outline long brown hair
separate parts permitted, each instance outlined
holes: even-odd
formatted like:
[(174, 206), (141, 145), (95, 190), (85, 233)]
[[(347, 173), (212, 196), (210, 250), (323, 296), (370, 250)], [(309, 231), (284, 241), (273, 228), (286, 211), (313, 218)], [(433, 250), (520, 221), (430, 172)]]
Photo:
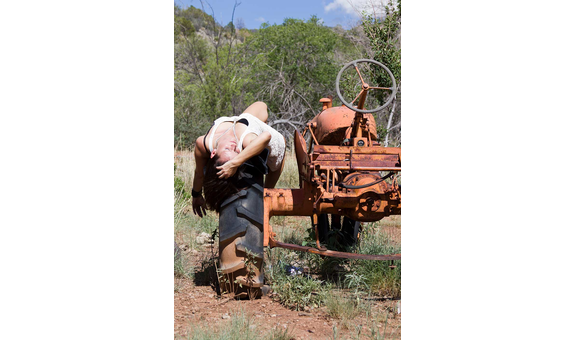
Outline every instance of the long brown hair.
[(238, 178), (240, 175), (240, 169), (232, 176), (226, 179), (220, 179), (217, 173), (220, 171), (216, 168), (222, 165), (226, 162), (220, 160), (219, 156), (217, 154), (210, 158), (206, 164), (204, 178), (204, 193), (206, 205), (209, 210), (214, 210), (219, 213), (221, 204), (230, 196), (240, 191), (244, 187), (238, 187), (239, 182)]
[(216, 168), (226, 163), (220, 159), (217, 154), (210, 158), (206, 164), (204, 174), (204, 193), (207, 209), (214, 210), (219, 213), (221, 205), (227, 198), (252, 185), (258, 183), (263, 186), (263, 176), (269, 172), (266, 163), (269, 151), (265, 149), (258, 155), (253, 157), (238, 167), (234, 175), (226, 179), (220, 179), (217, 174), (220, 171)]

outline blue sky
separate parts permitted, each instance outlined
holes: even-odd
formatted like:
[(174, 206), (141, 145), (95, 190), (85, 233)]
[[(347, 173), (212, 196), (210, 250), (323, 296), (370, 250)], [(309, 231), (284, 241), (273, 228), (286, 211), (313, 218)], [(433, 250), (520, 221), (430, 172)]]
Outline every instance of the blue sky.
[[(382, 2), (379, 0), (292, 0), (288, 1), (254, 0), (237, 0), (240, 4), (236, 9), (234, 20), (235, 24), (240, 17), (242, 19), (246, 27), (250, 29), (259, 28), (263, 22), (281, 24), (285, 18), (294, 18), (308, 20), (313, 14), (323, 20), (325, 25), (330, 26), (335, 26), (339, 24), (345, 28), (348, 28), (355, 24), (359, 18), (357, 11), (353, 8), (360, 9), (367, 4)], [(207, 4), (208, 2), (212, 6), (215, 19), (220, 23), (225, 25), (232, 19), (232, 12), (235, 0), (212, 0), (204, 3), (205, 10), (208, 14), (212, 14)], [(191, 5), (197, 8), (202, 8), (201, 0), (175, 0), (174, 3), (184, 8)]]

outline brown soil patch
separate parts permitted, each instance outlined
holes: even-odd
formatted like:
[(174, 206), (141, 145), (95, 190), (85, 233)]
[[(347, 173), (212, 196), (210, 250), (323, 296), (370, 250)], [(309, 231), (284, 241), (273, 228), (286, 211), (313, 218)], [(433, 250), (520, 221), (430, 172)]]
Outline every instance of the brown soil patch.
[[(401, 315), (395, 311), (399, 301), (395, 300), (377, 300), (373, 302), (372, 313), (380, 313), (384, 316), (387, 310), (389, 314), (386, 327), (383, 321), (376, 324), (368, 324), (363, 315), (346, 324), (340, 320), (330, 317), (325, 307), (308, 310), (306, 312), (291, 310), (266, 295), (260, 299), (239, 301), (223, 297), (218, 297), (213, 287), (208, 284), (199, 283), (195, 284), (193, 279), (183, 278), (174, 278), (174, 333), (175, 339), (191, 338), (196, 328), (219, 329), (231, 321), (228, 317), (243, 310), (243, 313), (251, 318), (252, 330), (264, 337), (274, 328), (282, 329), (288, 329), (292, 339), (325, 339), (332, 338), (334, 325), (336, 325), (339, 339), (357, 338), (356, 326), (362, 325), (361, 338), (371, 339), (370, 328), (377, 327), (381, 333), (385, 329), (385, 338), (400, 339), (401, 335)], [(182, 254), (188, 262), (198, 265), (200, 260), (210, 255), (207, 248), (204, 252), (194, 253), (187, 251)]]

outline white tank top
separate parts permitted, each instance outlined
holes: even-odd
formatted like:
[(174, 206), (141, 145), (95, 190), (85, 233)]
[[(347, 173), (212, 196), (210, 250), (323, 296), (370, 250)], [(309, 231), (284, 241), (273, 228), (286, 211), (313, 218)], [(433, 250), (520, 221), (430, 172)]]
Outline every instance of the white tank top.
[(270, 170), (274, 171), (280, 169), (285, 152), (285, 139), (280, 133), (254, 116), (248, 113), (243, 113), (239, 116), (225, 117), (221, 117), (216, 120), (212, 128), (214, 132), (210, 136), (208, 140), (208, 147), (210, 154), (214, 149), (214, 133), (216, 132), (219, 125), (224, 122), (232, 122), (235, 124), (231, 127), (235, 129), (235, 125), (240, 119), (244, 118), (249, 122), (244, 133), (240, 136), (238, 144), (240, 152), (243, 150), (243, 141), (246, 135), (250, 133), (253, 133), (259, 136), (262, 132), (267, 131), (271, 134), (271, 139), (267, 147), (270, 152), (268, 156), (267, 164)]

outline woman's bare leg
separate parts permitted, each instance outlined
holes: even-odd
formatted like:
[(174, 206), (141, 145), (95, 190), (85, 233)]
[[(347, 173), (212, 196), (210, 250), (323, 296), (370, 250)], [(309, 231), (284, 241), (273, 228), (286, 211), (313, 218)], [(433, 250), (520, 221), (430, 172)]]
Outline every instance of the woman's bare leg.
[(283, 169), (285, 162), (286, 155), (284, 154), (282, 161), (281, 167), (277, 170), (273, 171), (269, 171), (267, 175), (266, 176), (264, 186), (266, 188), (274, 188), (278, 181), (283, 170)]
[(252, 104), (247, 108), (245, 109), (243, 113), (248, 113), (254, 116), (262, 121), (267, 124), (268, 119), (268, 115), (267, 106), (264, 102), (259, 101)]

